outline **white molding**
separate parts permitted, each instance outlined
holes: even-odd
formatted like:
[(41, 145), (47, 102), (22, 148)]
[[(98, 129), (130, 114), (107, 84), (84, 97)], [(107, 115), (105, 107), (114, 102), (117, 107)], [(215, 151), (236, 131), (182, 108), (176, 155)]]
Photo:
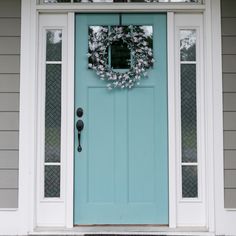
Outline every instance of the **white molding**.
[(169, 228), (176, 228), (176, 204), (177, 200), (176, 181), (176, 147), (175, 143), (176, 135), (175, 130), (176, 132), (175, 115), (175, 59), (175, 47), (174, 34), (175, 30), (174, 17), (174, 12), (167, 12), (167, 30), (168, 64), (168, 131), (169, 129), (168, 136), (168, 142), (169, 152), (168, 150), (169, 158), (169, 171), (168, 169), (169, 177)]
[(211, 10), (212, 5), (211, 4), (212, 0), (206, 0), (206, 10), (204, 14), (204, 63), (204, 73), (205, 81), (204, 85), (205, 89), (205, 114), (206, 112), (205, 127), (206, 130), (205, 135), (205, 144), (206, 154), (205, 158), (206, 172), (206, 179), (209, 181), (206, 181), (206, 202), (207, 206), (206, 210), (207, 220), (207, 224), (210, 232), (215, 232), (215, 219), (214, 210), (215, 206), (214, 183), (214, 157), (213, 153), (214, 149), (213, 144), (214, 137), (213, 122), (213, 88), (212, 83), (213, 85), (212, 64), (212, 42), (213, 38), (212, 33), (212, 21), (211, 14), (212, 8)]
[[(67, 28), (67, 14), (45, 14), (39, 16), (38, 43), (39, 41), (38, 56), (38, 65), (37, 88), (37, 121), (37, 146), (40, 147), (37, 151), (37, 173), (36, 184), (37, 188), (36, 209), (36, 226), (58, 226), (65, 227), (66, 203), (65, 195), (66, 193), (66, 179), (67, 173), (66, 169), (67, 163), (67, 143), (64, 141), (67, 140), (67, 114), (68, 110), (67, 103), (67, 95), (68, 97), (67, 84), (68, 71), (67, 58), (68, 51), (67, 44), (68, 37)], [(46, 31), (51, 29), (62, 30), (62, 61), (59, 63), (62, 65), (61, 84), (61, 164), (60, 162), (61, 170), (61, 194), (60, 198), (44, 198), (44, 132), (45, 122), (44, 124), (45, 116), (45, 73), (46, 75), (45, 68), (46, 63), (45, 59), (46, 47)]]
[(49, 4), (37, 5), (37, 10), (41, 12), (97, 12), (138, 12), (165, 12), (169, 11), (180, 12), (202, 12), (206, 9), (204, 4), (189, 4), (179, 3), (177, 4), (171, 3), (148, 4), (142, 3), (92, 3), (70, 4), (64, 4), (60, 3), (62, 4)]
[(75, 28), (75, 20), (74, 13), (69, 13), (68, 16), (68, 47), (67, 45), (68, 51), (68, 71), (67, 82), (68, 80), (67, 87), (67, 109), (68, 107), (67, 116), (67, 151), (66, 174), (67, 178), (66, 179), (66, 222), (65, 224), (67, 228), (73, 228), (73, 220), (74, 200), (73, 202), (74, 196), (74, 140), (74, 75), (74, 48)]
[[(176, 161), (176, 167), (177, 179), (176, 183), (177, 187), (177, 226), (183, 227), (192, 226), (196, 226), (207, 227), (206, 215), (205, 186), (206, 179), (205, 178), (205, 166), (204, 161), (206, 157), (204, 144), (205, 136), (204, 122), (205, 118), (204, 105), (205, 101), (204, 96), (204, 86), (203, 65), (204, 61), (203, 52), (203, 14), (191, 13), (193, 14), (176, 14), (175, 17), (175, 104), (176, 110), (175, 114), (176, 130), (176, 135), (175, 139), (176, 145), (176, 151), (175, 155)], [(185, 29), (196, 30), (197, 35), (196, 54), (196, 62), (191, 64), (196, 64), (196, 82), (197, 98), (196, 102), (197, 108), (197, 144), (198, 160), (197, 164), (198, 170), (198, 198), (189, 198), (191, 199), (182, 198), (182, 175), (181, 173), (182, 162), (181, 127), (181, 89), (180, 66), (181, 62), (180, 61), (180, 39), (179, 35), (180, 31)]]

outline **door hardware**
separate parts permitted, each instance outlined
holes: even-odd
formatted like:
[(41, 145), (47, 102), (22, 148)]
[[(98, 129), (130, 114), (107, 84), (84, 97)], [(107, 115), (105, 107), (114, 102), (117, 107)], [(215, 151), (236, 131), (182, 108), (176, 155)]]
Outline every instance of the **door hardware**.
[(82, 151), (81, 142), (81, 131), (83, 130), (84, 126), (84, 122), (82, 120), (78, 120), (76, 124), (76, 126), (78, 133), (78, 149), (77, 147), (78, 152), (81, 152)]

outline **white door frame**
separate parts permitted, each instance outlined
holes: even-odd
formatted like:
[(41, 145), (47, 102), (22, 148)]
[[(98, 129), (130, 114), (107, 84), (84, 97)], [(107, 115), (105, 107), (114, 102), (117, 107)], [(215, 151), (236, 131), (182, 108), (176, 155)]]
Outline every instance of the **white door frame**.
[[(168, 108), (169, 116), (168, 124), (171, 131), (168, 135), (170, 143), (169, 148), (169, 206), (169, 228), (182, 227), (201, 227), (206, 230), (207, 226), (206, 219), (205, 172), (205, 165), (204, 160), (205, 154), (204, 139), (205, 141), (204, 126), (204, 111), (205, 103), (204, 99), (203, 52), (203, 14), (198, 12), (185, 13), (185, 14), (180, 13), (176, 14), (172, 11), (167, 14), (168, 26), (168, 46), (173, 49), (168, 51), (168, 70), (169, 74), (168, 79)], [(48, 199), (41, 199), (43, 189), (41, 184), (43, 180), (40, 176), (43, 176), (42, 171), (42, 163), (38, 160), (42, 159), (43, 153), (38, 151), (37, 177), (38, 182), (37, 195), (37, 206), (36, 218), (37, 226), (62, 226), (73, 227), (73, 184), (74, 176), (73, 171), (74, 146), (73, 142), (74, 132), (74, 93), (74, 78), (73, 74), (74, 68), (74, 46), (74, 30), (74, 13), (67, 13), (53, 14), (48, 12), (39, 16), (39, 45), (38, 90), (41, 91), (38, 97), (38, 113), (40, 116), (38, 123), (41, 123), (41, 119), (44, 119), (43, 111), (44, 103), (44, 83), (45, 78), (44, 65), (41, 58), (45, 49), (44, 36), (46, 29), (64, 29), (64, 34), (69, 30), (69, 24), (72, 29), (67, 36), (64, 35), (64, 45), (70, 57), (64, 56), (63, 62), (68, 65), (67, 69), (68, 73), (62, 81), (67, 80), (62, 92), (64, 99), (61, 105), (68, 108), (65, 114), (62, 113), (62, 119), (67, 121), (67, 127), (62, 128), (62, 135), (65, 134), (66, 139), (61, 143), (67, 142), (61, 152), (67, 154), (61, 169), (62, 176), (66, 176), (66, 184), (62, 186), (62, 192), (67, 194), (58, 200)], [(181, 140), (179, 132), (180, 128), (180, 87), (179, 68), (180, 64), (179, 59), (179, 44), (178, 29), (196, 29), (198, 33), (197, 44), (197, 50), (199, 51), (198, 62), (199, 65), (197, 82), (198, 104), (197, 102), (198, 112), (198, 138), (201, 142), (199, 146), (199, 189), (200, 197), (196, 199), (182, 199), (180, 191), (181, 181), (180, 169), (181, 151)], [(44, 137), (44, 133), (40, 134), (44, 127), (43, 123), (38, 128), (38, 139), (43, 141)], [(194, 211), (197, 213), (190, 217), (189, 213)], [(39, 142), (38, 147), (43, 145)], [(66, 43), (68, 39), (72, 40), (67, 43)]]
[[(37, 70), (38, 43), (37, 39), (38, 19), (39, 12), (50, 13), (66, 13), (68, 21), (68, 42), (73, 46), (74, 38), (70, 35), (73, 35), (74, 11), (88, 12), (92, 10), (97, 12), (101, 11), (104, 6), (87, 4), (59, 6), (55, 7), (49, 5), (45, 6), (36, 6), (35, 1), (29, 0), (22, 0), (21, 66), (20, 109), (20, 142), (19, 185), (19, 208), (14, 211), (0, 211), (0, 218), (5, 224), (0, 226), (1, 234), (26, 234), (29, 232), (35, 232), (36, 223), (36, 208), (35, 179), (37, 171), (36, 165), (37, 149), (37, 136), (36, 132), (37, 116), (36, 110), (37, 106)], [(157, 4), (156, 6), (152, 5), (145, 7), (139, 4), (129, 5), (115, 4), (121, 9), (118, 11), (140, 11), (144, 9), (149, 12), (168, 11), (168, 27), (174, 24), (174, 18), (173, 11), (178, 12), (204, 12), (204, 28), (205, 32), (204, 43), (206, 65), (204, 70), (205, 78), (205, 93), (207, 98), (205, 106), (206, 128), (205, 136), (206, 140), (207, 171), (207, 206), (206, 210), (207, 218), (207, 231), (214, 233), (216, 229), (219, 233), (230, 232), (235, 232), (234, 221), (236, 217), (236, 212), (229, 214), (223, 207), (223, 160), (222, 93), (221, 57), (220, 10), (220, 0), (205, 0), (205, 6), (199, 6), (195, 8), (183, 4), (179, 5), (175, 4), (171, 5), (165, 4), (161, 7)], [(69, 229), (73, 227), (72, 213), (73, 209), (73, 199), (72, 192), (66, 191), (66, 208), (64, 224), (62, 226)], [(171, 196), (169, 204), (171, 209), (170, 228), (173, 228), (169, 232), (182, 231), (176, 227), (178, 215), (176, 205), (176, 198)], [(67, 91), (71, 91), (66, 98), (73, 102), (73, 85), (74, 81), (73, 68), (73, 61), (68, 59), (68, 75), (69, 81), (67, 85)], [(66, 170), (71, 172), (66, 181), (67, 190), (73, 190), (73, 176), (72, 167), (73, 163), (72, 161), (66, 165)], [(169, 52), (169, 77), (174, 78), (173, 71), (173, 61)], [(174, 178), (170, 178), (170, 195), (176, 196), (176, 189), (174, 185)], [(174, 32), (168, 30), (168, 46), (170, 50), (175, 46), (171, 42)], [(74, 119), (73, 109), (75, 104), (71, 104), (72, 109), (67, 118), (71, 121)], [(68, 47), (68, 58), (73, 58), (73, 53), (72, 47)], [(105, 6), (105, 12), (110, 12), (115, 10), (113, 6)], [(174, 134), (169, 139), (169, 145), (175, 145)], [(73, 149), (68, 148), (69, 159), (72, 160), (73, 153)], [(175, 128), (174, 121), (169, 120), (169, 128)], [(67, 142), (68, 147), (73, 147), (73, 140), (72, 138)], [(170, 159), (173, 160), (174, 153), (173, 148), (170, 152)], [(169, 93), (174, 92), (173, 87), (169, 83)], [(68, 128), (73, 133), (73, 121)], [(174, 165), (171, 165), (169, 171), (174, 170)], [(227, 224), (227, 229), (224, 229), (223, 224)], [(215, 218), (217, 224), (215, 228)]]

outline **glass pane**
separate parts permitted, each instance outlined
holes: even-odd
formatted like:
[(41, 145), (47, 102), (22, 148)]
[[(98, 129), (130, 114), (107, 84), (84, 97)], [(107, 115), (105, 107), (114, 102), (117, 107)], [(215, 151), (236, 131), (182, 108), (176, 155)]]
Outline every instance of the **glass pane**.
[[(128, 44), (121, 39), (120, 39), (116, 41), (115, 41), (111, 44), (110, 51), (110, 64), (113, 69), (126, 69), (130, 68), (131, 53), (129, 47), (128, 49)], [(130, 31), (128, 27), (126, 26), (121, 26), (122, 31), (125, 32), (129, 33)], [(116, 25), (115, 27), (117, 27)], [(113, 28), (112, 26), (111, 28)]]
[(45, 170), (44, 187), (44, 197), (50, 198), (51, 197), (60, 197), (60, 166), (45, 166)]
[(48, 30), (47, 33), (47, 38), (46, 55), (46, 61), (61, 61), (62, 55), (62, 31), (60, 30)]
[(45, 162), (60, 162), (60, 147), (61, 125), (61, 65), (57, 64), (47, 64), (46, 67), (46, 93), (45, 116)]
[(196, 65), (190, 64), (182, 64), (181, 67), (181, 120), (182, 142), (182, 162), (197, 162), (197, 122), (196, 99)]
[(181, 30), (180, 33), (180, 49), (181, 61), (196, 61), (196, 30)]
[(182, 197), (185, 198), (197, 198), (198, 196), (198, 187), (197, 166), (182, 166)]
[[(88, 53), (92, 55), (93, 50), (102, 45), (100, 45), (100, 41), (105, 37), (107, 37), (108, 33), (108, 26), (89, 26), (88, 29), (88, 39), (89, 37), (88, 44)], [(105, 64), (109, 63), (108, 62), (108, 48), (107, 48), (104, 50), (104, 54), (103, 59)], [(96, 65), (96, 64), (93, 59), (94, 54), (92, 57), (89, 57), (89, 63)]]

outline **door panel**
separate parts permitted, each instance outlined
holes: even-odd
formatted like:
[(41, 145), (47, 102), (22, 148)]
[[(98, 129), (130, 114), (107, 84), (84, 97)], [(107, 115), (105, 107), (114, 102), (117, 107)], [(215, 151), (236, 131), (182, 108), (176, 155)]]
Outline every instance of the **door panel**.
[[(133, 24), (138, 25), (153, 25), (153, 50), (156, 61), (153, 68), (149, 69), (149, 79), (142, 79), (139, 86), (129, 90), (114, 89), (110, 92), (106, 87), (106, 83), (98, 79), (96, 73), (88, 68), (87, 50), (88, 46), (88, 26), (95, 25), (119, 25), (119, 14), (78, 14), (76, 18), (76, 34), (75, 109), (81, 107), (85, 110), (82, 119), (85, 125), (81, 135), (82, 152), (77, 152), (77, 131), (75, 131), (75, 165), (74, 224), (168, 224), (168, 179), (167, 128), (167, 91), (166, 58), (166, 14), (122, 14), (122, 21), (123, 25)], [(75, 122), (80, 118), (75, 117)]]

